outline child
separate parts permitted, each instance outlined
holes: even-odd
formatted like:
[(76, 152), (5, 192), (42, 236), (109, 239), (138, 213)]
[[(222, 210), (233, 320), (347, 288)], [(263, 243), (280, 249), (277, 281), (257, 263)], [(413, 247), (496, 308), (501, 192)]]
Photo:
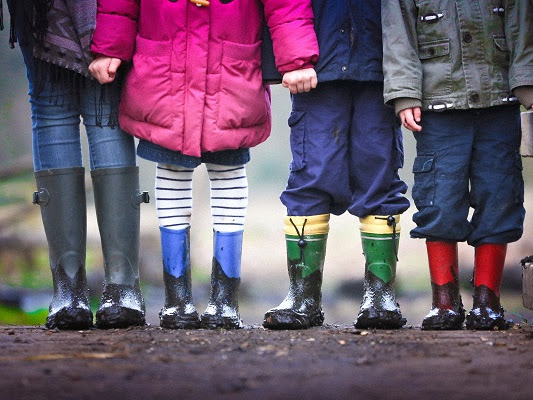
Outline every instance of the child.
[(290, 117), (292, 159), (287, 187), (280, 197), (287, 210), (285, 228), (288, 268), (290, 283), (288, 297), (278, 306), (266, 312), (263, 327), (274, 329), (302, 329), (323, 324), (324, 317), (321, 306), (322, 273), (331, 213), (339, 215), (346, 211), (359, 218), (362, 243), (366, 260), (365, 267), (364, 298), (355, 324), (356, 328), (401, 328), (405, 323), (395, 297), (394, 285), (400, 230), (399, 217), (410, 205), (403, 195), (408, 188), (396, 173), (403, 163), (402, 137), (399, 122), (393, 111), (383, 105), (382, 47), (380, 19), (381, 6), (379, 0), (312, 0), (315, 23), (321, 54), (316, 67), (319, 83), (316, 89), (309, 93), (297, 94), (292, 97), (292, 113)]
[[(467, 241), (475, 250), (473, 307), (466, 318), (466, 329), (505, 329), (509, 326), (500, 303), (500, 289), (507, 245), (521, 238), (524, 215), (522, 167), (519, 152), (520, 137), (519, 104), (512, 91), (528, 109), (533, 101), (533, 10), (530, 0), (502, 1), (475, 0), (467, 2), (457, 2), (402, 0), (383, 0), (385, 101), (394, 106), (405, 127), (413, 131), (417, 142), (417, 155), (413, 168), (415, 179), (413, 198), (419, 211), (413, 216), (417, 227), (410, 232), (412, 237), (426, 239), (433, 294), (432, 309), (422, 322), (422, 329), (461, 329), (465, 314), (459, 292), (457, 242)], [(472, 219), (468, 219), (469, 207), (474, 209)]]
[(86, 128), (89, 144), (90, 164), (97, 216), (103, 250), (105, 274), (103, 293), (96, 315), (96, 325), (100, 328), (114, 328), (145, 324), (145, 307), (139, 284), (139, 203), (144, 199), (139, 190), (138, 169), (135, 165), (135, 151), (133, 139), (115, 126), (117, 122), (119, 87), (115, 85), (103, 87), (90, 77), (88, 67), (93, 58), (90, 52), (91, 37), (95, 24), (96, 4), (93, 0), (63, 1), (7, 0), (11, 16), (10, 43), (19, 42), (27, 69), (31, 101), (33, 128), (33, 154), (37, 191), (34, 195), (34, 203), (39, 204), (48, 244), (54, 289), (54, 293), (46, 323), (46, 328), (73, 329), (86, 329), (93, 325), (93, 316), (89, 303), (85, 269), (86, 249), (86, 212), (85, 179), (80, 142), (80, 115)]
[[(284, 73), (285, 85), (295, 92), (310, 90), (316, 83), (316, 75), (312, 67), (318, 56), (318, 48), (313, 28), (310, 0), (215, 0), (208, 2), (197, 0), (157, 1), (153, 0), (106, 1), (98, 2), (98, 20), (91, 50), (100, 56), (91, 66), (92, 73), (101, 83), (114, 80), (117, 65), (132, 58), (132, 68), (126, 77), (120, 111), (120, 122), (123, 129), (140, 139), (138, 155), (158, 163), (156, 177), (156, 201), (161, 235), (166, 301), (160, 315), (161, 326), (169, 328), (242, 328), (237, 299), (240, 281), (241, 251), (248, 192), (245, 165), (249, 160), (249, 149), (265, 140), (270, 132), (270, 94), (262, 81), (260, 53), (263, 11), (272, 32), (278, 68)], [(211, 295), (207, 308), (199, 319), (192, 302), (189, 251), (189, 231), (192, 208), (192, 177), (194, 168), (205, 162), (211, 184), (211, 205), (214, 228), (214, 248)]]

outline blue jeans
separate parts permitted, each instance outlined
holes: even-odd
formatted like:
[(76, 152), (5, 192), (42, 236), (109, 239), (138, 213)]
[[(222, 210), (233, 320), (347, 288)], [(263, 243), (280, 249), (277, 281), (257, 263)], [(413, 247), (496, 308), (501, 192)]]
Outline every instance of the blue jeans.
[[(86, 129), (89, 146), (89, 157), (90, 169), (122, 167), (136, 165), (134, 138), (117, 127), (106, 126), (111, 110), (110, 103), (107, 98), (99, 105), (101, 86), (95, 81), (85, 78), (84, 84), (79, 86), (78, 93), (72, 93), (65, 87), (54, 87), (50, 81), (45, 82), (38, 96), (34, 94), (35, 84), (35, 79), (34, 61), (31, 47), (21, 47), (27, 70), (32, 117), (34, 170), (76, 167), (82, 167), (82, 158), (80, 134), (80, 115)], [(102, 126), (97, 126), (96, 121), (97, 107), (101, 107), (102, 119)], [(117, 84), (113, 90), (120, 90)]]
[(407, 192), (407, 185), (399, 178), (398, 171), (403, 165), (403, 144), (399, 122), (392, 110), (383, 104), (382, 84), (375, 82), (335, 81), (322, 83), (311, 92), (294, 95), (292, 99), (292, 112), (288, 122), (291, 127), (290, 143), (293, 158), (286, 190), (281, 194), (281, 200), (290, 216), (307, 216), (331, 213), (339, 215), (346, 211), (360, 218), (370, 215), (387, 215), (403, 213), (409, 206), (409, 200), (402, 195)]
[[(423, 112), (421, 123), (423, 130), (415, 135), (417, 143), (417, 154), (413, 168), (415, 179), (412, 195), (418, 211), (413, 218), (417, 227), (411, 231), (411, 237), (442, 241), (466, 241), (473, 246), (489, 243), (508, 243), (518, 240), (522, 234), (525, 211), (523, 206), (524, 188), (521, 159), (519, 154), (520, 138), (520, 114), (518, 106), (502, 106), (475, 110), (459, 110), (440, 113)], [(471, 207), (474, 211), (471, 220), (467, 218)]]

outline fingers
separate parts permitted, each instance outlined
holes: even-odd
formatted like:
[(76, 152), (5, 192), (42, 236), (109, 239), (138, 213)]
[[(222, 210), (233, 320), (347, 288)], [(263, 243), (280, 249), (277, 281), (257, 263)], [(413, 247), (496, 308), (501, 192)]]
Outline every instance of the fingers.
[(414, 116), (415, 122), (418, 122), (417, 123), (421, 121), (421, 108), (419, 107), (415, 107), (413, 112)]
[(109, 65), (108, 72), (109, 78), (111, 78), (114, 80), (116, 76), (116, 73), (121, 64), (121, 60), (116, 58), (112, 58)]
[(403, 110), (399, 113), (400, 118), (403, 126), (408, 129), (414, 132), (419, 132), (423, 129), (418, 123), (421, 119), (421, 111), (419, 107), (410, 108)]
[(300, 70), (292, 71), (284, 74), (282, 83), (284, 87), (289, 88), (290, 92), (293, 94), (308, 92), (314, 88), (316, 88), (318, 82), (315, 70), (311, 68)]
[(116, 76), (116, 72), (121, 63), (122, 60), (106, 56), (97, 58), (90, 64), (89, 69), (94, 78), (98, 80), (102, 84), (110, 83), (113, 82)]

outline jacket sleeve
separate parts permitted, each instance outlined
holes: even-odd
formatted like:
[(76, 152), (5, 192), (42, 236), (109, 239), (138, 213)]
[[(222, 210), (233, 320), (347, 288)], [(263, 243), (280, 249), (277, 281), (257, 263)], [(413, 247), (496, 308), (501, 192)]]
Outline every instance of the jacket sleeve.
[(418, 44), (416, 28), (417, 11), (413, 0), (382, 0), (383, 55), (384, 85), (384, 97), (385, 103), (392, 104), (396, 98), (408, 98), (422, 100), (422, 68), (418, 53)]
[(531, 0), (508, 0), (506, 6), (506, 17), (505, 24), (507, 44), (510, 53), (509, 80), (510, 89), (513, 90), (520, 86), (529, 86), (533, 85), (533, 6)]
[(263, 0), (265, 16), (272, 37), (274, 53), (278, 70), (282, 73), (313, 66), (317, 62), (319, 52), (317, 40), (313, 22), (313, 14), (310, 0)]
[(134, 49), (140, 0), (98, 0), (96, 23), (96, 28), (93, 36), (91, 50), (93, 53), (118, 58), (126, 61), (132, 58)]

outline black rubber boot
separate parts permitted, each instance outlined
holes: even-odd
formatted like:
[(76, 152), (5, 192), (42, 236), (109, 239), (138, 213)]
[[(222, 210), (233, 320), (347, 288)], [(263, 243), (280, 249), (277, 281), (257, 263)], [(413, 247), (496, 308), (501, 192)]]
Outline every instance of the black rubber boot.
[(172, 329), (196, 329), (200, 327), (200, 323), (199, 316), (193, 304), (191, 285), (190, 244), (190, 228), (179, 230), (173, 230), (160, 226), (162, 250), (163, 267), (165, 290), (165, 305), (159, 314), (161, 327)]
[(324, 315), (321, 305), (321, 289), (328, 231), (329, 214), (315, 216), (303, 217), (287, 217), (285, 221), (288, 272), (289, 276), (289, 293), (280, 305), (267, 311), (264, 316), (263, 327), (270, 329), (305, 329), (315, 326), (322, 326), (324, 319)]
[(145, 307), (139, 284), (139, 243), (140, 203), (148, 201), (148, 194), (139, 192), (139, 178), (138, 167), (124, 167), (98, 169), (91, 172), (93, 183), (96, 211), (102, 246), (104, 261), (105, 278), (102, 297), (96, 315), (96, 325), (100, 328), (123, 328), (131, 326), (141, 326), (145, 324)]
[(52, 273), (54, 292), (45, 326), (50, 329), (56, 328), (63, 329), (86, 329), (92, 326), (93, 315), (89, 305), (89, 297), (85, 269), (86, 245), (86, 202), (84, 180), (84, 167), (44, 170), (35, 172), (37, 190), (34, 194), (33, 203), (41, 205), (41, 214), (48, 243), (50, 264)]
[(228, 329), (239, 329), (243, 327), (243, 323), (240, 316), (238, 302), (239, 289), (240, 285), (241, 257), (243, 232), (222, 232), (214, 231), (214, 255), (212, 263), (211, 288), (210, 299), (205, 311), (201, 316), (201, 327), (207, 329), (215, 329), (219, 328)]

